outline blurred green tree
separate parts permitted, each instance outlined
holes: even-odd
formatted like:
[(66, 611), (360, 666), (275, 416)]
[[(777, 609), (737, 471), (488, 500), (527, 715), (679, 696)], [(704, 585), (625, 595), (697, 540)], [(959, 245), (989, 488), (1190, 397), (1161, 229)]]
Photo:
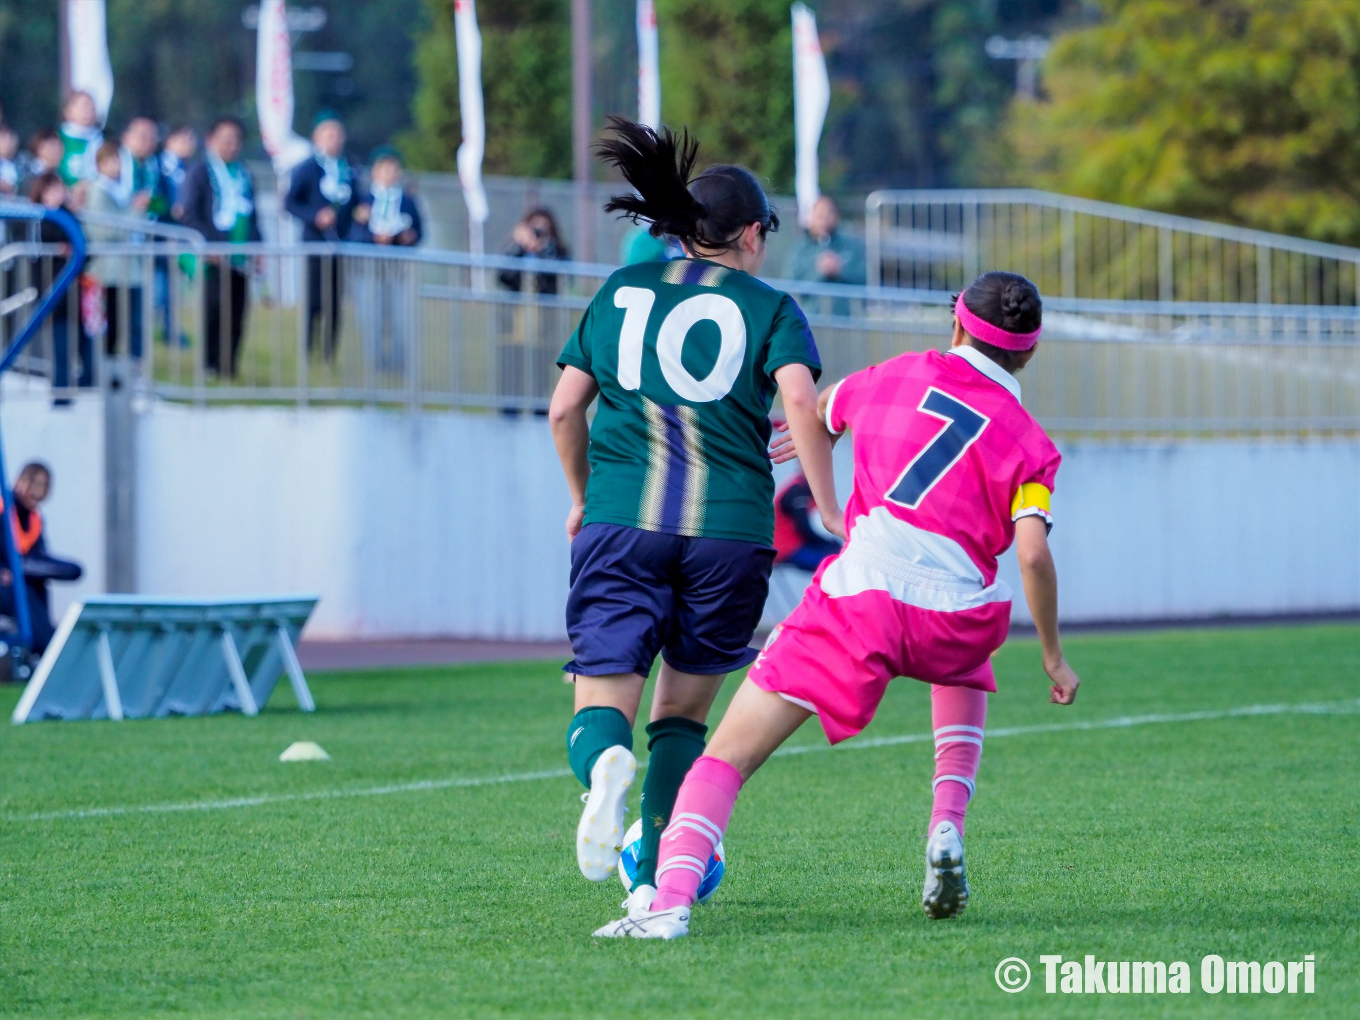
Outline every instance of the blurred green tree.
[[(216, 116), (232, 113), (246, 120), (249, 153), (262, 155), (255, 129), (254, 87), (256, 34), (242, 23), (246, 0), (108, 0), (108, 42), (116, 85), (108, 123), (115, 132), (134, 116), (147, 115), (170, 125), (186, 122), (203, 129)], [(347, 120), (353, 155), (362, 157), (407, 125), (415, 74), (411, 63), (412, 35), (423, 27), (423, 0), (358, 0), (326, 4), (328, 19), (322, 30), (301, 35), (294, 40), (295, 51), (340, 51), (355, 58), (348, 72), (295, 71), (296, 129), (306, 135), (316, 112), (323, 107), (336, 110)], [(5, 104), (5, 117), (25, 133), (56, 124), (59, 113), (58, 6), (50, 0), (0, 0), (0, 98)]]
[(660, 26), (662, 115), (667, 124), (686, 125), (702, 140), (701, 162), (737, 162), (746, 166), (777, 190), (786, 190), (792, 187), (794, 158), (792, 75), (792, 34), (788, 0), (656, 0), (657, 16)]
[(1044, 67), (1047, 102), (1012, 104), (1007, 134), (1017, 158), (1015, 179), (1071, 194), (1349, 244), (1360, 244), (1360, 4), (1346, 0), (1100, 0), (1102, 22), (1058, 37)]
[[(483, 45), (482, 79), (486, 122), (486, 151), (484, 168), (487, 173), (556, 178), (570, 177), (572, 166), (571, 136), (570, 15), (567, 0), (498, 0), (477, 6)], [(456, 171), (456, 152), (461, 140), (456, 43), (453, 18), (453, 0), (426, 0), (429, 26), (418, 38), (415, 55), (418, 83), (413, 105), (414, 127), (400, 142), (409, 161), (418, 169)]]

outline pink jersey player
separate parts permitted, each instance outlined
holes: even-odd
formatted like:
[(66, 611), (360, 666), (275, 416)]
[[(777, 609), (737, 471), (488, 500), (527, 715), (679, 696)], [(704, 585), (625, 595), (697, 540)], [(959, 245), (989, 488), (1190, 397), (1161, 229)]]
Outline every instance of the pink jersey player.
[(1016, 542), (1026, 594), (1040, 636), (1054, 703), (1071, 704), (1080, 681), (1063, 658), (1056, 622), (1056, 578), (1048, 545), (1050, 499), (1061, 455), (1023, 406), (1015, 374), (1036, 354), (1042, 306), (1034, 285), (1016, 274), (993, 272), (979, 277), (955, 303), (955, 327), (950, 351), (905, 354), (855, 374), (826, 390), (821, 401), (823, 421), (834, 437), (850, 431), (854, 438), (854, 491), (844, 514), (850, 539), (841, 553), (823, 564), (795, 612), (775, 630), (706, 750), (687, 775), (662, 841), (657, 890), (633, 891), (627, 916), (595, 934), (669, 938), (687, 933), (690, 907), (713, 846), (722, 837), (741, 786), (781, 743), (814, 713), (832, 744), (859, 733), (871, 720), (891, 680), (902, 675), (931, 684), (936, 760), (922, 907), (933, 918), (956, 916), (968, 903), (962, 840), (965, 811), (974, 791), (985, 729), (987, 693), (996, 690), (990, 657), (1007, 638), (1012, 592), (997, 577), (997, 558)]

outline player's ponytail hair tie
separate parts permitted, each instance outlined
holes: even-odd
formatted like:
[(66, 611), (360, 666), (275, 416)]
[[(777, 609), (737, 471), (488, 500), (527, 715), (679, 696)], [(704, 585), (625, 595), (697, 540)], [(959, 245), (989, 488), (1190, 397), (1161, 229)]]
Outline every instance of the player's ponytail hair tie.
[[(1006, 351), (1023, 352), (1032, 349), (1040, 337), (1042, 306), (1037, 290), (1030, 281), (1017, 274), (993, 271), (983, 274), (956, 299), (953, 310), (962, 328), (975, 339)], [(1001, 320), (1005, 325), (989, 321), (969, 307), (966, 297), (974, 295), (974, 305), (992, 313), (989, 317)]]

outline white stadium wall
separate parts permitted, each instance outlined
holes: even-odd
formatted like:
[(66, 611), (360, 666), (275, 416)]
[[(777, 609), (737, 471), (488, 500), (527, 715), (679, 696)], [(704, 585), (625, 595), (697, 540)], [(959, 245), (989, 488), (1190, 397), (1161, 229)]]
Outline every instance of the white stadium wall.
[(8, 481), (12, 483), (23, 463), (34, 459), (47, 463), (53, 471), (53, 491), (43, 510), (48, 547), (52, 554), (78, 560), (84, 568), (84, 577), (75, 584), (54, 584), (49, 587), (54, 618), (58, 618), (71, 603), (83, 595), (101, 593), (105, 590), (105, 559), (104, 414), (101, 400), (81, 400), (61, 408), (52, 408), (46, 385), (30, 388), (12, 373), (5, 375), (0, 410)]
[[(136, 499), (137, 589), (144, 594), (218, 596), (317, 592), (323, 597), (307, 634), (327, 638), (421, 636), (548, 639), (562, 636), (569, 556), (561, 526), (569, 501), (544, 419), (360, 409), (198, 408), (156, 402), (138, 416)], [(1054, 504), (1053, 544), (1060, 571), (1062, 616), (1068, 623), (1360, 610), (1360, 442), (1219, 440), (1196, 443), (1068, 443)], [(78, 591), (99, 591), (103, 576), (103, 416), (97, 399), (55, 411), (44, 401), (6, 393), (4, 445), (11, 469), (35, 455), (52, 462), (58, 478), (47, 516), (53, 550), (84, 560), (88, 574)], [(849, 492), (849, 446), (837, 450), (838, 482)], [(1017, 595), (1017, 619), (1026, 619), (1012, 556), (1002, 566)], [(70, 602), (73, 586), (57, 586), (59, 606)]]

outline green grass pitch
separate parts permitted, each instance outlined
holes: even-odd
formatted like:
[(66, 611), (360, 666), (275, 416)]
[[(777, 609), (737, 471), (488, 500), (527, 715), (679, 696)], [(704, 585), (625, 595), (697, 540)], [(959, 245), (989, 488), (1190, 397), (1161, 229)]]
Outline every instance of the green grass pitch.
[[(777, 757), (742, 793), (727, 842), (730, 870), (714, 904), (696, 909), (691, 938), (675, 943), (595, 942), (588, 933), (619, 912), (619, 884), (587, 885), (576, 872), (573, 848), (580, 787), (560, 774), (571, 696), (552, 663), (315, 676), (316, 716), (297, 713), (285, 688), (262, 716), (114, 723), (47, 723), (0, 729), (0, 1014), (20, 1016), (202, 1016), (299, 1018), (345, 1016), (1306, 1017), (1360, 1017), (1360, 626), (1337, 625), (1072, 637), (1067, 651), (1085, 682), (1074, 708), (1049, 706), (1036, 643), (1015, 640), (999, 653), (989, 730), (1203, 712), (1207, 717), (1116, 728), (1067, 728), (989, 736), (967, 834), (973, 902), (960, 920), (929, 923), (918, 907), (933, 748), (928, 740)], [(1192, 994), (1175, 996), (1045, 995), (1038, 957), (1042, 954), (1191, 963)], [(1199, 962), (1206, 953), (1253, 961), (1317, 959), (1315, 995), (1209, 995), (1199, 990)], [(931, 724), (925, 687), (898, 681), (866, 738), (926, 734)], [(1002, 994), (992, 976), (999, 960), (1025, 958), (1036, 976), (1021, 994)], [(296, 739), (316, 739), (334, 756), (330, 763), (280, 764), (277, 754)], [(1224, 716), (1241, 706), (1322, 703), (1329, 711)], [(793, 738), (796, 745), (824, 745), (814, 723)], [(512, 782), (450, 784), (512, 775)], [(19, 692), (0, 692), (7, 713)]]

